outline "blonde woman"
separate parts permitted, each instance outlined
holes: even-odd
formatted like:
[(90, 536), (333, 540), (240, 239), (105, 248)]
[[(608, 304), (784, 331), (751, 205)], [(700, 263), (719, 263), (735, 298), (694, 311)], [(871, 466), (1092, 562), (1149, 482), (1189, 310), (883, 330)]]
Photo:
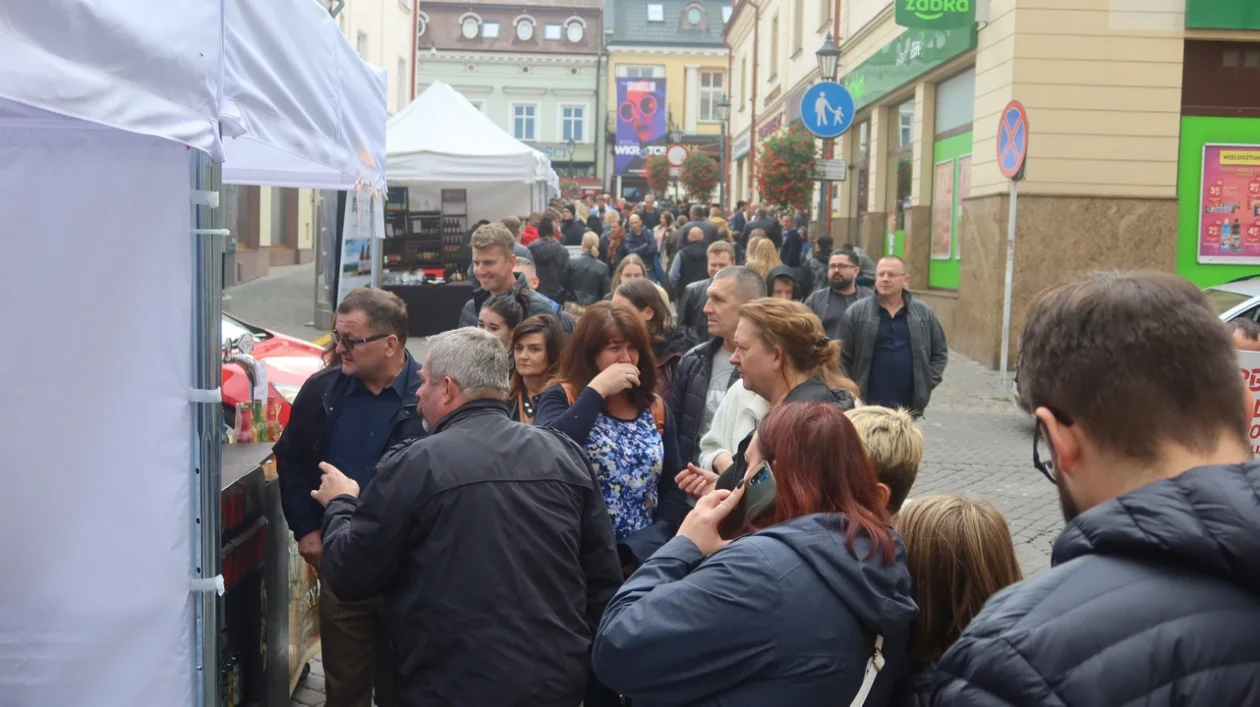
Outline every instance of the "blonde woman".
[(730, 228), (728, 222), (724, 219), (720, 208), (716, 207), (711, 207), (708, 220), (716, 225), (717, 225), (719, 231), (726, 230), (729, 239)]
[(580, 255), (570, 259), (566, 267), (564, 282), (566, 310), (575, 316), (580, 317), (585, 308), (606, 298), (611, 293), (609, 270), (608, 265), (600, 259), (599, 236), (592, 232), (586, 232), (583, 236)]
[(928, 705), (934, 665), (960, 636), (990, 597), (1000, 590), (1021, 581), (1022, 576), (1006, 519), (990, 502), (953, 495), (934, 495), (917, 499), (903, 510), (896, 520), (896, 527), (904, 541), (914, 596), (919, 612), (912, 633), (911, 656), (919, 663), (898, 686), (891, 705), (899, 706)]
[(756, 271), (764, 278), (768, 278), (771, 271), (782, 264), (779, 254), (772, 241), (767, 238), (761, 238), (749, 243), (746, 265)]
[[(603, 299), (611, 300), (611, 293), (615, 293), (622, 284), (635, 279), (647, 277), (647, 267), (642, 258), (635, 254), (628, 254), (622, 260), (618, 266), (612, 278), (610, 294)], [(667, 307), (671, 304), (668, 294), (660, 285), (656, 286)]]
[(846, 413), (861, 438), (881, 483), (889, 489), (887, 508), (894, 517), (902, 508), (917, 477), (924, 450), (924, 437), (908, 411), (901, 409), (893, 409), (881, 406), (867, 406), (855, 408)]

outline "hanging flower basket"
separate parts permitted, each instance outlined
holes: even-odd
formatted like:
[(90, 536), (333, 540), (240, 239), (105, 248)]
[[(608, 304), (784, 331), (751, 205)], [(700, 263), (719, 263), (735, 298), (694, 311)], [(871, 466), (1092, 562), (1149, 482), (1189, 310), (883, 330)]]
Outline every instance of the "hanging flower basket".
[(652, 192), (658, 195), (664, 194), (668, 187), (670, 179), (670, 165), (668, 159), (663, 155), (652, 155), (645, 161), (645, 176), (648, 187)]
[(757, 164), (759, 192), (762, 202), (771, 208), (808, 210), (812, 199), (814, 181), (813, 177), (817, 166), (817, 148), (813, 136), (800, 130), (793, 130), (769, 136), (760, 146)]
[(719, 167), (713, 159), (699, 152), (691, 152), (684, 161), (680, 173), (680, 182), (686, 189), (690, 198), (694, 201), (706, 203), (710, 202), (719, 181)]

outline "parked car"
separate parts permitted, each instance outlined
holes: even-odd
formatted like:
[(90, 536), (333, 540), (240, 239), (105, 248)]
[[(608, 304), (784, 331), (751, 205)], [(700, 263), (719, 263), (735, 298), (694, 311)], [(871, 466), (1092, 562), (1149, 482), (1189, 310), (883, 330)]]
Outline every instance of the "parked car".
[(1240, 318), (1245, 318), (1260, 322), (1260, 274), (1257, 274), (1205, 289), (1205, 293), (1216, 309), (1222, 321), (1227, 322)]
[[(222, 319), (222, 344), (225, 351), (234, 352), (245, 333), (252, 336), (254, 345), (248, 354), (266, 366), (269, 398), (282, 400), (280, 422), (287, 424), (292, 403), (303, 383), (323, 366), (322, 350), (319, 346), (247, 323), (224, 312)], [(229, 425), (234, 425), (236, 404), (250, 399), (250, 380), (242, 365), (226, 360), (222, 367), (222, 396), (225, 415)]]

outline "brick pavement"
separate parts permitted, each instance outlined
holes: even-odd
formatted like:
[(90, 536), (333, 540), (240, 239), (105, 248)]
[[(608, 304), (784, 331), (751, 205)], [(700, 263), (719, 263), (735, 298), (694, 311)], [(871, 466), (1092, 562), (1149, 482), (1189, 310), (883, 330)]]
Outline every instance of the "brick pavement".
[[(1000, 375), (957, 353), (951, 353), (950, 364), (922, 423), (926, 440), (925, 459), (910, 498), (930, 493), (956, 493), (991, 500), (1008, 518), (1022, 568), (1028, 576), (1048, 569), (1051, 544), (1063, 525), (1055, 488), (1031, 465), (1032, 429), (1030, 418), (1015, 409), (1009, 399), (1001, 396)], [(318, 657), (313, 661), (311, 673), (300, 685), (290, 707), (323, 707), (323, 666)]]

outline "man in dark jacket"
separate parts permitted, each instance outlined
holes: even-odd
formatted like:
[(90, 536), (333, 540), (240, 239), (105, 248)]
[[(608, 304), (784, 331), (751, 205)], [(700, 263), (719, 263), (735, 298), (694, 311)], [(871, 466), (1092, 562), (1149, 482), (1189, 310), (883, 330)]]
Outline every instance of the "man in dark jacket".
[(780, 221), (783, 234), (783, 243), (780, 249), (780, 259), (783, 264), (793, 268), (799, 268), (801, 264), (802, 252), (805, 244), (802, 234), (795, 226), (796, 218), (789, 214), (785, 214)]
[(394, 448), (380, 463), (377, 482), (362, 491), (335, 468), (325, 464), (323, 484), (313, 496), (328, 507), (324, 522), (326, 586), (346, 597), (384, 596), (402, 705), (512, 705), (542, 707), (579, 704), (584, 699), (590, 673), (588, 654), (602, 611), (622, 580), (607, 507), (584, 452), (558, 432), (510, 421), (504, 400), (509, 388), (507, 356), (500, 342), (487, 332), (462, 328), (433, 338), (419, 395), (421, 412), (434, 434), (418, 443)]
[(735, 264), (735, 252), (732, 245), (725, 241), (715, 241), (707, 247), (707, 270), (708, 278), (688, 285), (683, 291), (677, 305), (679, 325), (689, 330), (697, 341), (706, 342), (711, 338), (704, 309), (707, 303), (707, 291), (713, 277), (720, 271)]
[(868, 404), (910, 410), (917, 418), (925, 411), (933, 391), (941, 382), (948, 360), (948, 346), (945, 333), (931, 308), (914, 298), (906, 287), (908, 280), (904, 262), (898, 256), (886, 256), (877, 265), (876, 296), (862, 299), (849, 306), (840, 321), (838, 332), (843, 347), (842, 362), (846, 371), (861, 389), (863, 401)]
[(707, 277), (708, 258), (707, 253), (708, 244), (705, 240), (703, 232), (699, 227), (693, 226), (685, 233), (686, 243), (675, 260), (676, 273), (671, 272), (671, 285), (675, 293), (685, 291), (688, 286)]
[(808, 272), (808, 278), (803, 274), (802, 279), (807, 281), (807, 288), (811, 293), (829, 286), (829, 266), (834, 240), (829, 236), (823, 235), (816, 240), (815, 247), (810, 257), (806, 259), (803, 270)]
[(578, 256), (571, 259), (567, 268), (564, 286), (566, 300), (584, 306), (588, 306), (604, 299), (610, 292), (610, 275), (607, 263), (599, 259), (598, 237), (592, 236), (589, 241), (584, 240), (585, 250)]
[(741, 200), (737, 202), (735, 211), (728, 223), (729, 224), (733, 234), (742, 234), (744, 228), (747, 223), (745, 212), (747, 205), (746, 201)]
[(660, 210), (657, 205), (654, 195), (649, 194), (644, 197), (644, 201), (638, 212), (642, 219), (645, 228), (650, 232), (654, 231), (656, 227), (660, 224)]
[[(531, 290), (531, 305), (529, 315), (553, 313), (548, 302), (531, 289), (523, 276), (514, 275), (516, 257), (513, 251), (514, 242), (509, 231), (500, 224), (487, 224), (473, 233), (471, 240), (474, 270), (481, 282), (481, 287), (473, 291), (473, 297), (460, 311), (459, 327), (476, 327), (481, 306), (493, 295), (507, 292), (516, 284)], [(572, 332), (570, 327), (565, 333)]]
[(567, 248), (555, 239), (554, 225), (550, 218), (544, 216), (539, 223), (539, 239), (528, 246), (539, 278), (539, 292), (553, 300), (563, 300), (562, 284), (564, 275), (570, 257)]
[(680, 233), (689, 233), (691, 228), (695, 227), (699, 227), (705, 235), (706, 242), (712, 242), (719, 239), (719, 233), (717, 225), (707, 218), (708, 212), (702, 204), (697, 204), (692, 206), (689, 212), (689, 221), (680, 229)]
[(730, 386), (739, 378), (739, 369), (729, 362), (734, 349), (733, 336), (739, 321), (739, 309), (743, 304), (766, 295), (765, 281), (755, 270), (742, 266), (724, 268), (715, 275), (707, 291), (707, 300), (703, 310), (711, 340), (692, 349), (680, 361), (669, 399), (669, 405), (678, 430), (679, 459), (685, 462), (694, 462), (698, 459), (699, 441), (711, 425), (715, 413)]
[[(420, 365), (406, 352), (407, 307), (397, 296), (379, 289), (363, 288), (350, 292), (338, 307), (333, 334), (341, 364), (319, 371), (304, 384), (293, 403), (289, 423), (274, 448), (284, 516), (304, 559), (324, 575), (321, 527), (325, 511), (310, 496), (320, 486), (320, 463), (334, 463), (364, 489), (374, 486), (375, 466), (390, 445), (424, 435), (422, 421), (415, 413)], [(381, 664), (384, 641), (380, 594), (348, 597), (327, 589), (320, 594), (319, 609), (328, 698), (332, 705), (370, 705), (376, 668)], [(393, 705), (391, 671), (383, 670), (375, 678), (378, 698), (383, 705)]]
[(867, 288), (857, 286), (856, 281), (859, 270), (856, 257), (851, 251), (831, 251), (827, 274), (829, 287), (815, 291), (806, 298), (804, 303), (818, 316), (828, 336), (832, 339), (841, 339), (840, 324), (849, 307), (860, 300), (873, 296), (874, 292)]
[(746, 245), (753, 231), (759, 229), (763, 230), (768, 238), (774, 243), (776, 249), (780, 249), (783, 244), (782, 225), (764, 208), (759, 208), (756, 213), (756, 218), (746, 224), (742, 232), (742, 240)]
[(562, 219), (560, 227), (563, 235), (563, 245), (568, 246), (580, 246), (587, 227), (585, 222), (577, 219), (572, 205), (566, 205), (561, 209)]
[(1021, 403), (1035, 417), (1034, 464), (1057, 484), (1067, 525), (1054, 543), (1051, 570), (994, 595), (939, 664), (932, 702), (937, 705), (1251, 705), (1260, 697), (1260, 642), (1260, 461), (1253, 460), (1248, 437), (1251, 397), (1240, 381), (1237, 356), (1212, 304), (1191, 283), (1173, 275), (1107, 273), (1041, 293), (1030, 309), (1022, 334), (1017, 376)]

